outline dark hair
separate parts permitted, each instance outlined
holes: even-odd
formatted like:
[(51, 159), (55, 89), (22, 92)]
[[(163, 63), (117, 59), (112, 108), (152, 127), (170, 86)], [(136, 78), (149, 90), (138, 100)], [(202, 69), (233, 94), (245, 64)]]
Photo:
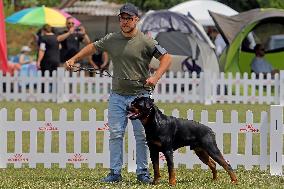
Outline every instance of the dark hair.
[(254, 46), (254, 51), (260, 50), (261, 48), (262, 46), (263, 48), (263, 45), (259, 43)]
[(48, 24), (44, 24), (46, 25), (43, 25), (42, 29), (47, 32), (52, 32), (52, 27)]
[(74, 19), (74, 17), (70, 16), (69, 15), (66, 19), (66, 21), (70, 19)]

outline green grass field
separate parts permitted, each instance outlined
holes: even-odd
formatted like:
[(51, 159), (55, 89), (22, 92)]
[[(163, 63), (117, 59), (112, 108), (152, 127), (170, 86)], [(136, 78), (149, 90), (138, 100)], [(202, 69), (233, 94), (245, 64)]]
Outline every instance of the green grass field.
[[(162, 169), (162, 179), (160, 184), (156, 186), (144, 185), (136, 182), (136, 177), (134, 173), (127, 173), (125, 168), (123, 171), (123, 182), (115, 184), (109, 184), (101, 183), (100, 179), (108, 173), (108, 169), (98, 167), (94, 169), (89, 169), (85, 167), (78, 169), (73, 168), (69, 166), (65, 169), (60, 169), (55, 167), (50, 169), (46, 169), (39, 165), (37, 169), (21, 168), (22, 169), (9, 168), (0, 170), (0, 189), (13, 188), (32, 188), (36, 189), (41, 188), (83, 188), (81, 189), (95, 188), (169, 188), (167, 181), (168, 177), (166, 168)], [(176, 188), (284, 188), (284, 179), (279, 176), (270, 176), (269, 171), (261, 171), (256, 167), (249, 171), (244, 169), (243, 167), (239, 167), (236, 171), (239, 181), (238, 185), (234, 185), (230, 184), (230, 179), (226, 172), (222, 170), (219, 171), (219, 177), (218, 181), (211, 181), (211, 174), (209, 170), (203, 170), (197, 165), (193, 170), (189, 170), (181, 166), (177, 170), (177, 184)], [(72, 121), (74, 109), (78, 108), (82, 110), (82, 119), (88, 120), (88, 110), (92, 108), (97, 109), (97, 120), (103, 120), (103, 110), (107, 108), (107, 103), (97, 103), (93, 102), (89, 103), (66, 103), (60, 104), (45, 102), (47, 103), (33, 103), (0, 101), (0, 108), (8, 108), (8, 120), (14, 120), (14, 112), (16, 108), (21, 108), (24, 114), (23, 117), (25, 121), (29, 119), (29, 112), (32, 107), (38, 110), (38, 120), (44, 120), (44, 110), (48, 108), (52, 109), (54, 113), (53, 118), (58, 121), (59, 111), (62, 107), (68, 109), (68, 119)], [(180, 111), (180, 117), (186, 117), (186, 111), (190, 109), (194, 110), (195, 115), (194, 120), (200, 120), (200, 114), (202, 110), (208, 110), (209, 116), (209, 121), (215, 121), (215, 114), (216, 110), (224, 110), (224, 122), (230, 122), (230, 114), (231, 110), (237, 110), (239, 113), (239, 121), (245, 121), (245, 114), (246, 110), (251, 110), (254, 114), (254, 121), (257, 122), (260, 120), (260, 115), (261, 111), (269, 111), (269, 105), (263, 105), (222, 104), (206, 106), (202, 104), (180, 103), (167, 104), (159, 103), (157, 105), (162, 109), (164, 109), (166, 114), (170, 115), (172, 110), (176, 108)], [(242, 146), (239, 151), (243, 151)]]

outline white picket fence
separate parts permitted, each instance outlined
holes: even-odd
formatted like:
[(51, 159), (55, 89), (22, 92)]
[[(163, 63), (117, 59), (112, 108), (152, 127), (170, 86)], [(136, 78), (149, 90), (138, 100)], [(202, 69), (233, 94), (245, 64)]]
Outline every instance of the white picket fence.
[[(240, 103), (279, 104), (284, 105), (284, 71), (281, 71), (279, 76), (277, 73), (273, 79), (269, 73), (265, 79), (261, 74), (257, 80), (254, 72), (252, 75), (244, 74), (241, 76), (238, 72), (234, 77), (230, 72), (227, 76), (223, 73), (217, 75), (209, 72), (201, 73), (199, 77), (194, 73), (190, 76), (188, 72), (182, 73), (180, 72), (176, 73), (170, 72), (162, 77), (153, 92), (153, 97), (156, 101), (165, 102), (198, 102), (207, 104), (216, 103)], [(62, 102), (75, 101), (107, 101), (111, 88), (111, 77), (95, 75), (95, 77), (86, 77), (84, 72), (70, 74), (62, 68), (58, 68), (57, 72), (53, 72), (53, 77), (49, 77), (47, 72), (44, 77), (35, 77), (17, 76), (17, 73), (13, 76), (8, 75), (4, 76), (0, 72), (0, 100), (42, 101)], [(42, 85), (44, 89), (42, 92)]]
[[(104, 168), (109, 168), (109, 153), (108, 142), (109, 136), (107, 120), (107, 110), (104, 114), (104, 121), (100, 121), (96, 120), (96, 112), (93, 108), (89, 112), (89, 120), (82, 120), (80, 108), (74, 111), (74, 120), (67, 120), (67, 110), (61, 109), (59, 115), (59, 120), (53, 120), (53, 112), (49, 109), (45, 110), (45, 121), (38, 121), (37, 111), (33, 108), (30, 112), (30, 120), (23, 120), (22, 109), (16, 109), (15, 114), (15, 120), (7, 120), (7, 109), (0, 109), (0, 168), (5, 168), (11, 163), (15, 168), (19, 168), (24, 165), (34, 169), (39, 163), (44, 164), (44, 168), (50, 168), (54, 164), (59, 164), (59, 168), (65, 168), (67, 164), (74, 164), (74, 168), (80, 168), (84, 163), (90, 168), (95, 168), (99, 162)], [(235, 170), (239, 165), (243, 165), (245, 169), (250, 170), (255, 166), (259, 166), (261, 170), (267, 170), (269, 165), (271, 175), (282, 175), (282, 168), (284, 160), (283, 151), (283, 107), (279, 105), (271, 105), (270, 112), (261, 112), (261, 122), (254, 122), (253, 112), (249, 111), (246, 112), (246, 118), (245, 122), (238, 122), (238, 111), (231, 111), (231, 122), (223, 122), (223, 111), (216, 111), (216, 122), (208, 122), (208, 111), (201, 111), (201, 122), (211, 127), (216, 134), (217, 145), (224, 154), (225, 159), (227, 159)], [(128, 144), (128, 148), (124, 147), (124, 163), (130, 172), (135, 171), (136, 167), (135, 152), (135, 140), (131, 123), (130, 121), (127, 128)], [(184, 164), (188, 169), (192, 169), (194, 165), (201, 164), (201, 168), (207, 168), (187, 146), (185, 152), (176, 151), (174, 155), (174, 160), (176, 168), (180, 164)], [(194, 113), (192, 110), (188, 110), (187, 115), (188, 119), (193, 119)], [(166, 162), (161, 153), (160, 160), (162, 168)], [(83, 153), (82, 146), (87, 142), (88, 146), (88, 150)], [(51, 150), (53, 145), (58, 145), (59, 149), (57, 152)], [(102, 152), (97, 152), (98, 145), (103, 143)], [(172, 113), (173, 116), (179, 117), (179, 112), (175, 109)], [(242, 153), (238, 151), (240, 145), (244, 145), (245, 149)], [(97, 137), (98, 132), (103, 133), (103, 137), (99, 139)], [(39, 143), (43, 143), (43, 151), (39, 150)], [(67, 138), (68, 132), (73, 134), (73, 138)], [(82, 132), (87, 133), (87, 139), (82, 137)], [(58, 134), (58, 138), (57, 143), (55, 140), (54, 134)], [(28, 150), (23, 148), (24, 144), (29, 146)], [(255, 153), (257, 146), (259, 146), (259, 153)], [(242, 141), (240, 135), (245, 135)], [(229, 139), (225, 139), (228, 134), (230, 135)], [(44, 137), (40, 142), (40, 135)], [(28, 133), (27, 137), (24, 133)], [(219, 170), (222, 167), (218, 166)]]

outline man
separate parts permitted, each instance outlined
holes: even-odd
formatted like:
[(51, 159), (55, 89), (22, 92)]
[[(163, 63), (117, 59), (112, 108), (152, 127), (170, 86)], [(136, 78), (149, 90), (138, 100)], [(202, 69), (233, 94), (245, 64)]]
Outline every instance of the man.
[(63, 31), (63, 33), (71, 33), (65, 40), (61, 42), (61, 45), (62, 47), (60, 51), (60, 58), (61, 62), (64, 62), (68, 60), (72, 57), (77, 53), (79, 52), (80, 48), (80, 43), (83, 42), (84, 42), (85, 45), (89, 44), (91, 42), (89, 37), (86, 33), (85, 28), (82, 26), (75, 28), (74, 22), (74, 18), (72, 17), (68, 17), (66, 20), (66, 26), (67, 30)]
[[(109, 98), (108, 117), (110, 132), (110, 139), (109, 143), (110, 155), (110, 174), (101, 181), (105, 182), (117, 182), (122, 180), (121, 174), (121, 170), (123, 162), (123, 138), (128, 119), (127, 116), (126, 106), (131, 102), (139, 95), (149, 95), (143, 86), (143, 83), (120, 79), (118, 78), (124, 78), (144, 80), (147, 86), (155, 86), (164, 73), (167, 71), (171, 63), (171, 57), (156, 41), (140, 32), (136, 26), (139, 19), (138, 16), (138, 9), (132, 4), (127, 3), (121, 7), (120, 12), (118, 16), (121, 30), (120, 32), (108, 34), (100, 40), (88, 45), (77, 54), (65, 63), (68, 69), (77, 61), (94, 53), (98, 50), (102, 52), (105, 51), (109, 54), (113, 62), (113, 67), (114, 77), (112, 80), (112, 91)], [(147, 158), (148, 159), (146, 142), (144, 129), (140, 121), (136, 120), (132, 121), (134, 133), (136, 141), (136, 160), (137, 168), (136, 172), (138, 181), (145, 183), (150, 183), (151, 181), (149, 174)], [(160, 60), (160, 64), (154, 75), (149, 76), (149, 65), (153, 56)]]
[(210, 38), (214, 41), (215, 47), (215, 51), (217, 56), (219, 57), (222, 53), (224, 49), (226, 46), (226, 44), (224, 40), (221, 35), (216, 28), (211, 28), (211, 31), (209, 32)]
[(279, 70), (273, 69), (272, 65), (267, 62), (264, 58), (265, 54), (265, 49), (263, 45), (261, 44), (256, 44), (254, 48), (255, 54), (255, 58), (252, 60), (251, 67), (252, 72), (256, 73), (258, 77), (259, 73), (263, 73), (265, 77), (267, 73), (271, 73), (273, 76), (275, 73), (279, 73)]

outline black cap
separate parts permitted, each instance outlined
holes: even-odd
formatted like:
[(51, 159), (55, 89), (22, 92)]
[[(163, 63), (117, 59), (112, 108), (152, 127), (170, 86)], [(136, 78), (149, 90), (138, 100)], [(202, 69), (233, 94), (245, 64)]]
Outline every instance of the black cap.
[(124, 4), (120, 9), (120, 11), (119, 15), (123, 13), (130, 14), (128, 15), (134, 16), (138, 16), (138, 8), (134, 5), (130, 3), (128, 3)]

